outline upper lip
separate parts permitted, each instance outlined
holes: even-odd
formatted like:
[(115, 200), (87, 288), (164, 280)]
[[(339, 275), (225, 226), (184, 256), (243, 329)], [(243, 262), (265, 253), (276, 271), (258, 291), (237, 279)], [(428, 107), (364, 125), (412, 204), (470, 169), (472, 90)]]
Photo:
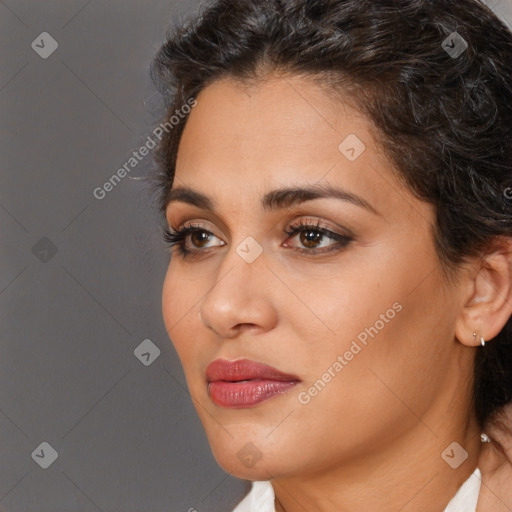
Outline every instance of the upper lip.
[(210, 363), (206, 370), (206, 376), (209, 382), (222, 380), (232, 382), (248, 380), (260, 379), (284, 381), (297, 381), (301, 380), (297, 376), (283, 372), (271, 366), (255, 361), (247, 359), (241, 359), (233, 361), (222, 359), (217, 359)]

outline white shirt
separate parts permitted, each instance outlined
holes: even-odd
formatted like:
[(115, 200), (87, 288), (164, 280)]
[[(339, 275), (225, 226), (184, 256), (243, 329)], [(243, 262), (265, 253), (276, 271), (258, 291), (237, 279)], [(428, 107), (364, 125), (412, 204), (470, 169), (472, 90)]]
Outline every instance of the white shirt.
[[(270, 481), (253, 481), (251, 490), (245, 497), (235, 508), (232, 512), (275, 512), (274, 503), (275, 499), (275, 495)], [(481, 471), (477, 468), (462, 485), (446, 507), (443, 512), (475, 512), (481, 485)]]

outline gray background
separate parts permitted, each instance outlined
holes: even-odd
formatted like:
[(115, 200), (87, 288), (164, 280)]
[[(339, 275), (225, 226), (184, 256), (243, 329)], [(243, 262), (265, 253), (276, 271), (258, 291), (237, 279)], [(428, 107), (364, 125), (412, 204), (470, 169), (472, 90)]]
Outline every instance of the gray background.
[[(0, 511), (19, 512), (123, 511), (168, 512), (196, 510), (210, 512), (231, 510), (247, 489), (247, 484), (224, 473), (215, 463), (188, 393), (179, 362), (165, 330), (161, 313), (161, 288), (168, 260), (161, 238), (155, 198), (145, 180), (135, 179), (151, 173), (151, 153), (103, 199), (96, 199), (92, 191), (110, 178), (146, 140), (159, 117), (159, 100), (149, 79), (148, 67), (170, 23), (197, 10), (198, 1), (154, 0), (147, 2), (132, 0), (7, 0), (0, 3), (0, 259)], [(46, 31), (59, 43), (54, 53), (44, 60), (30, 45)], [(133, 353), (146, 338), (162, 351), (147, 367)], [(512, 24), (512, 0), (489, 0), (496, 11)], [(48, 448), (41, 458), (41, 442), (48, 442), (59, 455), (46, 470), (35, 461), (50, 457)]]

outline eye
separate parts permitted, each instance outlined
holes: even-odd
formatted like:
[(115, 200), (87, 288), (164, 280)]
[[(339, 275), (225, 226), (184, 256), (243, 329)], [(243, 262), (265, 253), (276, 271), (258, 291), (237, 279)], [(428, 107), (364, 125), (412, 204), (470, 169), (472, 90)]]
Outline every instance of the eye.
[(353, 239), (353, 237), (334, 232), (320, 225), (320, 220), (315, 223), (302, 220), (286, 229), (286, 233), (290, 238), (285, 242), (284, 246), (290, 246), (287, 241), (296, 237), (301, 246), (295, 248), (303, 253), (314, 254), (338, 249), (347, 246)]
[[(290, 247), (304, 254), (311, 255), (338, 250), (345, 247), (355, 239), (351, 236), (340, 234), (320, 225), (320, 221), (312, 222), (301, 220), (284, 231), (290, 237), (283, 243), (283, 247)], [(180, 256), (185, 257), (189, 255), (198, 256), (203, 253), (207, 253), (209, 249), (226, 245), (226, 243), (216, 236), (207, 228), (199, 224), (189, 224), (176, 229), (168, 228), (164, 229), (163, 238), (165, 243), (172, 253), (175, 246)], [(296, 238), (299, 246), (288, 243)]]
[[(163, 234), (163, 239), (167, 247), (171, 250), (176, 246), (180, 254), (185, 257), (186, 255), (203, 251), (212, 247), (225, 245), (225, 243), (213, 234), (211, 231), (200, 225), (189, 224), (176, 229), (166, 228)], [(220, 240), (221, 243), (214, 244), (215, 239)]]

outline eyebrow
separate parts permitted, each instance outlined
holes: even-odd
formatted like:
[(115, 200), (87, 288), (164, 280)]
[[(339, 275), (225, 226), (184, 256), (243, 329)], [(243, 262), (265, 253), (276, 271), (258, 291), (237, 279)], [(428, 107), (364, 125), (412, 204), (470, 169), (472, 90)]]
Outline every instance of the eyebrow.
[[(266, 211), (270, 212), (275, 210), (287, 208), (312, 200), (322, 198), (334, 198), (348, 202), (366, 209), (379, 216), (380, 214), (372, 205), (362, 198), (355, 194), (329, 184), (316, 184), (311, 186), (301, 187), (279, 188), (266, 193), (261, 200), (261, 207)], [(167, 205), (173, 202), (184, 202), (202, 209), (216, 211), (216, 204), (210, 197), (189, 187), (177, 187), (169, 191), (167, 199)]]

